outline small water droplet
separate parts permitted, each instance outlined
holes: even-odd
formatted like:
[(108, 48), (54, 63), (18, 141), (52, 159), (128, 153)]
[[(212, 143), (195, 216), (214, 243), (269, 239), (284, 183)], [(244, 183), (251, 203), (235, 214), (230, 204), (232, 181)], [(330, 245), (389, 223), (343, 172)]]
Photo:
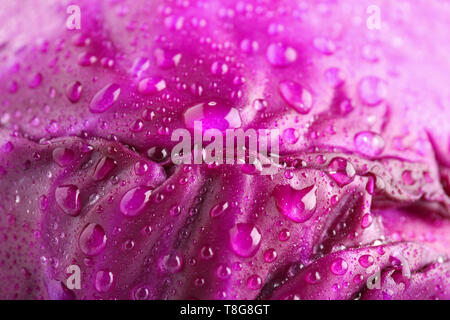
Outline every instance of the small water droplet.
[(402, 174), (402, 179), (404, 183), (408, 185), (412, 185), (415, 184), (416, 181), (415, 180), (413, 177), (412, 172), (411, 170), (404, 170)]
[(293, 63), (297, 60), (297, 53), (295, 49), (286, 45), (282, 43), (273, 43), (268, 46), (266, 53), (266, 57), (269, 63), (274, 66), (280, 67), (284, 67), (288, 66)]
[(251, 290), (259, 290), (262, 286), (263, 282), (260, 276), (256, 275), (253, 275), (249, 277), (247, 281), (247, 287)]
[(374, 263), (374, 258), (370, 255), (363, 255), (358, 259), (359, 263), (362, 267), (367, 268), (373, 265)]
[(336, 275), (343, 275), (347, 272), (348, 266), (347, 262), (343, 259), (341, 258), (337, 258), (331, 263), (330, 268), (331, 272)]
[(165, 80), (160, 77), (147, 77), (139, 81), (138, 88), (138, 92), (145, 95), (153, 95), (165, 89), (166, 88), (166, 84)]
[(225, 63), (219, 61), (215, 61), (211, 66), (211, 73), (215, 75), (225, 75), (228, 71), (228, 65)]
[(210, 216), (213, 218), (217, 217), (223, 214), (229, 206), (228, 202), (221, 202), (212, 207), (210, 211)]
[(379, 104), (384, 101), (387, 96), (387, 86), (385, 82), (379, 78), (374, 76), (369, 76), (362, 79), (359, 84), (358, 87), (359, 96), (364, 103), (369, 106), (375, 106)]
[(66, 97), (73, 103), (75, 103), (79, 101), (82, 93), (82, 84), (78, 81), (75, 82), (70, 84), (66, 89)]
[(231, 273), (231, 269), (226, 265), (225, 264), (220, 264), (217, 268), (216, 270), (216, 274), (218, 278), (224, 280), (230, 277)]
[(275, 249), (271, 248), (267, 250), (266, 251), (264, 254), (264, 260), (266, 263), (270, 263), (274, 262), (277, 258), (278, 255)]
[(97, 291), (101, 293), (105, 293), (109, 291), (113, 285), (114, 277), (112, 272), (108, 270), (101, 270), (96, 273), (95, 282), (95, 287)]
[(170, 254), (163, 256), (160, 262), (160, 267), (161, 271), (166, 272), (171, 274), (176, 273), (181, 271), (184, 265), (183, 257), (179, 254)]
[(383, 138), (379, 135), (373, 132), (369, 131), (364, 131), (356, 134), (354, 138), (354, 144), (356, 149), (363, 154), (367, 156), (373, 157), (377, 156), (381, 154), (384, 148), (385, 143)]
[(29, 80), (28, 84), (29, 88), (33, 89), (38, 87), (42, 82), (43, 78), (41, 73), (37, 73), (33, 75), (32, 75)]

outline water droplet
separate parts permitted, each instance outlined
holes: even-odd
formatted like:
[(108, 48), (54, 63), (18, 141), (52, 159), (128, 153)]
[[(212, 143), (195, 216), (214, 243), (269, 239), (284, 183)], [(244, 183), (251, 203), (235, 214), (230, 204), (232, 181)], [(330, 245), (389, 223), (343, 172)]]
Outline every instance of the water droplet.
[(183, 257), (179, 254), (169, 254), (162, 257), (162, 258), (160, 262), (160, 267), (161, 271), (173, 274), (178, 272), (181, 271), (184, 265)]
[(78, 243), (79, 243), (79, 247), (83, 253), (89, 256), (93, 256), (97, 255), (102, 252), (106, 245), (107, 238), (104, 229), (100, 225), (93, 223), (89, 223), (91, 224), (86, 225), (80, 235)]
[(214, 252), (212, 248), (207, 246), (205, 246), (201, 248), (200, 253), (201, 258), (207, 260), (211, 259), (214, 255)]
[(263, 99), (255, 99), (252, 105), (255, 110), (259, 111), (264, 110), (267, 106), (267, 102)]
[(353, 181), (356, 172), (353, 166), (350, 162), (343, 158), (338, 157), (331, 160), (328, 166), (328, 173), (338, 185), (339, 187), (343, 187)]
[(209, 101), (210, 102), (200, 103), (195, 105), (187, 109), (184, 114), (184, 122), (187, 128), (192, 129), (194, 128), (194, 122), (199, 120), (202, 124), (202, 130), (205, 131), (208, 129), (217, 129), (223, 131), (230, 128), (237, 128), (241, 127), (241, 118), (238, 110), (223, 102)]
[(229, 233), (230, 237), (230, 244), (232, 249), (238, 256), (245, 257), (249, 257), (254, 255), (259, 248), (261, 240), (261, 234), (259, 230), (253, 224), (249, 223), (237, 223), (234, 227), (230, 229)]
[(230, 277), (231, 273), (231, 269), (226, 265), (225, 264), (221, 264), (217, 267), (216, 272), (217, 277), (223, 280), (224, 280)]
[(359, 263), (362, 267), (367, 268), (373, 265), (374, 263), (374, 258), (370, 255), (363, 255), (358, 259)]
[(412, 185), (416, 182), (412, 175), (412, 171), (410, 170), (405, 170), (402, 174), (402, 178), (403, 182), (407, 184), (408, 185)]
[(256, 53), (259, 49), (259, 44), (257, 41), (248, 39), (243, 39), (240, 43), (240, 48), (242, 52), (250, 54), (251, 53)]
[(279, 211), (288, 218), (293, 221), (300, 223), (307, 221), (312, 217), (316, 209), (317, 202), (317, 198), (316, 194), (317, 190), (316, 186), (312, 185), (300, 190), (293, 189), (290, 185), (279, 185), (274, 190), (273, 194), (275, 198), (276, 204)]
[(112, 159), (108, 157), (102, 157), (97, 163), (94, 169), (93, 176), (94, 180), (98, 181), (103, 180), (106, 176), (110, 174), (110, 172), (117, 166), (116, 162)]
[(371, 214), (369, 213), (368, 213), (364, 215), (363, 216), (361, 220), (361, 227), (364, 229), (369, 227), (372, 223), (373, 219)]
[(138, 92), (145, 95), (153, 95), (165, 89), (166, 88), (166, 84), (165, 80), (160, 77), (148, 77), (139, 81), (138, 88)]
[(282, 134), (282, 140), (290, 144), (294, 144), (298, 141), (299, 137), (299, 134), (296, 129), (292, 128), (288, 128), (284, 130)]
[(211, 73), (215, 75), (225, 75), (228, 71), (228, 66), (227, 64), (222, 62), (216, 61), (211, 66)]
[(54, 161), (61, 167), (66, 167), (72, 164), (74, 160), (75, 156), (75, 154), (73, 150), (66, 148), (60, 147), (53, 149), (52, 156)]
[(387, 86), (385, 82), (379, 78), (374, 76), (369, 76), (362, 79), (358, 85), (358, 89), (359, 95), (362, 101), (367, 105), (371, 106), (375, 106), (379, 104), (384, 101), (387, 96)]
[(82, 93), (82, 84), (78, 81), (77, 81), (67, 86), (69, 87), (66, 88), (66, 97), (73, 103), (75, 103), (79, 101)]
[(363, 131), (355, 135), (354, 142), (355, 147), (358, 151), (367, 156), (374, 157), (379, 155), (382, 153), (385, 144), (383, 138), (379, 135), (373, 132), (369, 131)]
[(148, 163), (144, 161), (140, 160), (135, 163), (134, 170), (136, 174), (136, 175), (140, 176), (144, 175), (148, 172), (149, 168)]
[(253, 275), (249, 277), (247, 281), (247, 287), (252, 290), (259, 290), (262, 286), (263, 283), (261, 277), (257, 275)]
[(297, 60), (297, 53), (295, 49), (286, 45), (282, 43), (273, 43), (268, 46), (266, 53), (266, 57), (269, 63), (274, 66), (280, 67), (284, 67), (288, 66)]
[(37, 73), (30, 77), (28, 84), (29, 88), (33, 89), (38, 87), (42, 82), (42, 80), (43, 78), (41, 73)]
[(67, 214), (72, 216), (76, 216), (80, 213), (81, 207), (80, 191), (78, 187), (74, 185), (63, 185), (56, 188), (55, 193), (55, 199), (59, 207)]
[(336, 50), (336, 46), (334, 42), (332, 40), (321, 37), (320, 37), (313, 39), (313, 44), (316, 49), (323, 54), (328, 55), (332, 55)]
[(211, 208), (210, 212), (210, 216), (213, 218), (217, 217), (223, 214), (229, 206), (228, 202), (222, 202), (218, 204), (217, 204)]
[(89, 107), (91, 112), (96, 113), (102, 113), (109, 109), (117, 100), (120, 94), (121, 90), (118, 84), (113, 83), (106, 86), (96, 93), (90, 103)]
[(341, 69), (337, 68), (330, 68), (326, 70), (324, 75), (326, 80), (330, 85), (331, 86), (335, 88), (340, 86), (344, 83), (345, 79), (345, 76)]
[(153, 161), (159, 163), (159, 162), (163, 162), (168, 159), (169, 154), (167, 150), (165, 148), (161, 147), (151, 147), (147, 152), (147, 156)]
[(135, 300), (145, 300), (149, 299), (151, 290), (145, 286), (141, 286), (136, 288), (135, 288), (132, 293), (132, 298)]
[(96, 63), (98, 59), (94, 54), (86, 52), (82, 53), (78, 56), (78, 64), (85, 67), (90, 66)]
[(275, 249), (271, 248), (267, 250), (266, 251), (264, 254), (264, 260), (266, 263), (270, 263), (274, 262), (277, 258), (278, 255)]
[(320, 282), (321, 278), (319, 271), (311, 270), (306, 273), (305, 278), (306, 282), (310, 284), (316, 284)]
[(180, 61), (182, 56), (180, 53), (176, 53), (165, 50), (159, 48), (154, 51), (154, 55), (156, 60), (156, 65), (162, 69), (166, 69), (177, 66), (178, 65)]
[(120, 210), (122, 214), (129, 217), (133, 217), (141, 214), (143, 209), (148, 202), (151, 194), (152, 193), (152, 189), (148, 187), (140, 186), (132, 189), (125, 193), (120, 202)]
[(281, 96), (286, 103), (295, 110), (301, 114), (305, 114), (309, 113), (312, 107), (312, 97), (311, 93), (298, 83), (291, 81), (283, 81), (279, 83), (279, 91)]
[(5, 143), (2, 148), (5, 153), (9, 153), (10, 152), (14, 149), (14, 145), (9, 141)]
[(48, 197), (44, 195), (42, 195), (39, 197), (39, 201), (40, 209), (44, 211), (45, 210), (48, 208)]
[(150, 61), (148, 58), (142, 57), (140, 57), (135, 59), (133, 65), (131, 69), (131, 73), (134, 77), (139, 78), (143, 75), (143, 73), (149, 69), (150, 65)]
[(103, 293), (105, 293), (109, 291), (113, 285), (114, 277), (112, 272), (108, 270), (101, 270), (96, 273), (95, 282), (95, 288), (98, 292)]
[(336, 275), (343, 275), (347, 272), (348, 266), (347, 262), (343, 259), (341, 258), (337, 258), (331, 263), (330, 268), (331, 272)]
[(280, 241), (284, 242), (288, 240), (289, 240), (290, 236), (290, 234), (289, 230), (285, 229), (284, 229), (279, 232), (278, 237)]

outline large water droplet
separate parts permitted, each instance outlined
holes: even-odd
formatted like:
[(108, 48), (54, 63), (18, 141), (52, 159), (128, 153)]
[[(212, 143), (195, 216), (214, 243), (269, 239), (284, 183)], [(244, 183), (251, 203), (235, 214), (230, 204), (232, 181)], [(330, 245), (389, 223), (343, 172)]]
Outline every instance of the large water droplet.
[(310, 219), (316, 210), (317, 200), (316, 194), (317, 190), (316, 186), (312, 185), (297, 191), (289, 185), (280, 185), (275, 188), (273, 193), (278, 210), (291, 220), (299, 223), (304, 222)]
[(297, 60), (297, 53), (295, 49), (286, 45), (282, 43), (273, 43), (268, 46), (266, 53), (266, 57), (270, 64), (274, 66), (280, 67), (284, 67), (288, 66)]
[(328, 166), (328, 173), (338, 185), (340, 188), (352, 182), (356, 173), (354, 167), (350, 162), (343, 158), (338, 157), (331, 160)]
[(298, 112), (302, 114), (307, 114), (311, 110), (312, 104), (312, 97), (311, 93), (299, 84), (293, 81), (283, 81), (279, 83), (279, 90), (280, 94), (283, 99), (287, 104)]
[(55, 199), (59, 207), (67, 214), (72, 216), (76, 216), (80, 213), (81, 207), (80, 191), (78, 187), (74, 185), (63, 185), (56, 188), (55, 193)]
[(132, 189), (125, 193), (121, 200), (120, 205), (120, 212), (126, 216), (133, 217), (138, 215), (142, 213), (142, 210), (148, 202), (151, 194), (152, 193), (152, 189), (148, 187), (143, 186), (139, 186)]
[(261, 240), (261, 234), (259, 230), (253, 224), (249, 223), (240, 223), (231, 228), (229, 233), (230, 237), (230, 244), (232, 249), (238, 256), (245, 257), (249, 257), (254, 255), (259, 248)]
[(89, 107), (91, 112), (96, 113), (102, 113), (109, 109), (117, 100), (120, 94), (121, 90), (118, 84), (113, 83), (106, 86), (96, 93), (90, 103)]
[(86, 255), (93, 256), (97, 255), (102, 252), (106, 245), (107, 238), (104, 229), (100, 225), (93, 223), (89, 223), (91, 224), (86, 225), (80, 235), (78, 243), (81, 251)]
[(241, 118), (238, 110), (225, 103), (216, 101), (208, 101), (210, 102), (200, 103), (195, 105), (187, 109), (184, 114), (184, 121), (187, 128), (194, 129), (194, 121), (201, 121), (202, 125), (202, 130), (205, 131), (208, 129), (217, 129), (223, 131), (230, 128), (237, 128), (241, 127)]
[(363, 131), (356, 134), (354, 140), (354, 144), (356, 149), (363, 154), (368, 156), (373, 157), (377, 156), (381, 154), (384, 148), (384, 142), (383, 138), (379, 135), (373, 132), (369, 131)]

